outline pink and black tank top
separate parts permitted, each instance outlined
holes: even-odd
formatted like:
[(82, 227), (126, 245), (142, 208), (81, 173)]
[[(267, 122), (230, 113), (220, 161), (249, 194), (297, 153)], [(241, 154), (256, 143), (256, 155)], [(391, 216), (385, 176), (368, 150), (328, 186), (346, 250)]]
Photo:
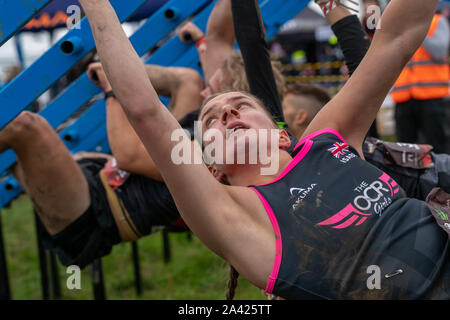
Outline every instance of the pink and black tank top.
[(403, 191), (391, 177), (359, 157), (358, 153), (334, 129), (324, 129), (301, 140), (296, 147), (293, 160), (277, 179), (265, 185), (251, 187), (256, 191), (267, 211), (276, 236), (276, 256), (272, 272), (265, 291), (289, 299), (409, 299), (433, 297), (450, 297), (450, 287), (441, 288), (439, 279), (446, 276), (449, 281), (449, 241), (443, 231), (438, 227), (425, 202), (406, 198)]

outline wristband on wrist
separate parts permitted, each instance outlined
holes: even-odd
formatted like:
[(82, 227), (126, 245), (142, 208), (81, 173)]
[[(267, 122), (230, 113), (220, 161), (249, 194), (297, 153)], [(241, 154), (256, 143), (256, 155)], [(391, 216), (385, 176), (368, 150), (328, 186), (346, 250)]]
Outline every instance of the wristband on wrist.
[(206, 39), (204, 35), (203, 37), (196, 41), (195, 44), (198, 50), (202, 50), (206, 49), (206, 45), (205, 43)]
[(195, 43), (195, 44), (197, 48), (204, 43), (206, 39), (204, 35), (202, 38), (198, 39)]
[(104, 99), (107, 100), (107, 99), (112, 97), (115, 98), (116, 98), (114, 92), (111, 90), (104, 93)]

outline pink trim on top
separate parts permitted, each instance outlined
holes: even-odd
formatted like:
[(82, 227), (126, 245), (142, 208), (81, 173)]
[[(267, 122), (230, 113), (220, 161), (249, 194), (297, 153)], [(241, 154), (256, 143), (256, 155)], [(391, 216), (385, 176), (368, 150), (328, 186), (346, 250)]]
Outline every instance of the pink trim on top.
[(343, 137), (334, 129), (328, 128), (327, 128), (315, 132), (301, 139), (297, 144), (294, 149), (295, 150), (302, 144), (308, 140), (310, 140), (318, 136), (326, 133), (330, 133), (335, 135), (344, 142), (347, 143)]
[(301, 150), (293, 159), (289, 164), (278, 177), (274, 180), (270, 182), (265, 184), (259, 185), (257, 186), (265, 186), (276, 182), (280, 180), (288, 174), (307, 154), (311, 148), (313, 144), (313, 140), (309, 140)]
[(277, 279), (281, 264), (282, 256), (282, 243), (281, 234), (277, 220), (275, 215), (272, 209), (267, 201), (264, 197), (258, 190), (253, 187), (249, 187), (256, 192), (262, 203), (268, 215), (272, 225), (275, 234), (276, 240), (276, 251), (274, 263), (272, 270), (272, 272), (269, 276), (265, 292), (270, 294), (272, 293)]

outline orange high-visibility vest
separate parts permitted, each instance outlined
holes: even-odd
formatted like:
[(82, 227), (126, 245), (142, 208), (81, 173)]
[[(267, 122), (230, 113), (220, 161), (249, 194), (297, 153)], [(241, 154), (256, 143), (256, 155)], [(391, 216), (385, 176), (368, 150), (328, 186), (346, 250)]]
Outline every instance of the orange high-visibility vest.
[[(405, 102), (411, 99), (422, 100), (441, 98), (446, 97), (450, 95), (450, 88), (449, 84), (450, 72), (448, 61), (448, 56), (442, 57), (442, 60), (436, 61), (426, 50), (422, 45), (404, 69), (397, 80), (392, 90), (392, 99), (397, 103)], [(437, 28), (442, 15), (436, 14), (433, 19), (430, 29), (427, 36), (432, 38)]]

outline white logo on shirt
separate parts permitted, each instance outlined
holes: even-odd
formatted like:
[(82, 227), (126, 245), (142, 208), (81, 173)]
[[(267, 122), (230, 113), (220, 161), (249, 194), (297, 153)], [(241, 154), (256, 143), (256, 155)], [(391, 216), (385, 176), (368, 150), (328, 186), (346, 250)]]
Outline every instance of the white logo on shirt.
[(316, 184), (311, 184), (309, 187), (305, 188), (294, 188), (296, 187), (290, 188), (290, 191), (291, 195), (297, 198), (295, 202), (292, 206), (293, 210), (296, 210), (302, 201), (302, 200), (306, 198), (306, 196), (318, 185)]

